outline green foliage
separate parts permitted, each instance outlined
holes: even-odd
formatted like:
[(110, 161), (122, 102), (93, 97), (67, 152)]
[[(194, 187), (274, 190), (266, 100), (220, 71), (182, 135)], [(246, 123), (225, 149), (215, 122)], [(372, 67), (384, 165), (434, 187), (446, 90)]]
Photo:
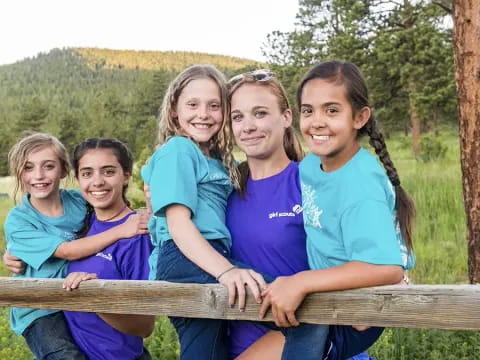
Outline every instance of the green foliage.
[(148, 338), (145, 343), (151, 354), (153, 359), (172, 360), (178, 360), (180, 352), (177, 335), (173, 327), (167, 317), (157, 317), (155, 324), (155, 329), (153, 335)]
[(447, 146), (443, 144), (441, 138), (437, 136), (437, 137), (431, 134), (421, 135), (420, 142), (420, 155), (419, 159), (425, 162), (434, 161), (439, 161), (444, 159), (447, 152)]

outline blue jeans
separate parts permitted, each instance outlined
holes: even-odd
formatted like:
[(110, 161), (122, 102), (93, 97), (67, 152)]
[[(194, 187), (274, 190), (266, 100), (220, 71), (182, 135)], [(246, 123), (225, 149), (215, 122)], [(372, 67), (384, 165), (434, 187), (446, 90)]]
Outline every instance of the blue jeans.
[(326, 359), (331, 360), (344, 360), (359, 354), (366, 350), (375, 343), (375, 342), (381, 335), (384, 329), (379, 327), (372, 327), (364, 331), (358, 331), (350, 326), (331, 325), (329, 330), (327, 354)]
[(22, 335), (25, 339), (31, 351), (37, 360), (89, 360), (79, 349), (72, 338), (66, 321), (63, 312), (60, 311), (37, 319), (26, 328)]
[[(180, 360), (219, 360), (228, 359), (226, 320), (169, 317), (178, 334), (181, 347)], [(273, 324), (261, 323), (272, 329), (281, 330), (287, 338), (282, 355), (282, 360), (300, 359), (305, 360), (319, 360), (324, 352), (329, 327), (322, 325), (301, 324), (300, 326), (280, 329)], [(172, 240), (163, 244), (159, 249), (156, 279), (173, 282), (184, 283), (194, 283), (207, 284), (218, 283), (216, 279), (186, 258)], [(229, 252), (220, 241), (210, 241), (211, 245), (223, 256), (236, 265), (242, 268), (250, 268), (231, 259)], [(267, 281), (272, 280), (271, 276), (264, 276)]]

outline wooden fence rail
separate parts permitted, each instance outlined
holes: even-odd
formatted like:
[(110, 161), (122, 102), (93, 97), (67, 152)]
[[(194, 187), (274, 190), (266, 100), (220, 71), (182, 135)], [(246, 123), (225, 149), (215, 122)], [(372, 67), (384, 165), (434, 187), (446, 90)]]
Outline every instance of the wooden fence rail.
[[(254, 302), (252, 296), (247, 297), (247, 310), (242, 313), (236, 308), (230, 309), (227, 305), (227, 290), (221, 285), (180, 284), (156, 281), (94, 280), (83, 283), (79, 289), (69, 292), (62, 290), (62, 279), (32, 279), (0, 277), (0, 306), (8, 306), (71, 310), (93, 312), (167, 315), (189, 317), (249, 320), (258, 320), (259, 305)], [(306, 323), (360, 325), (411, 328), (430, 328), (454, 330), (480, 330), (480, 287), (473, 285), (413, 285), (408, 287), (398, 286), (389, 286), (343, 291), (311, 294), (306, 299), (297, 313), (299, 320)]]

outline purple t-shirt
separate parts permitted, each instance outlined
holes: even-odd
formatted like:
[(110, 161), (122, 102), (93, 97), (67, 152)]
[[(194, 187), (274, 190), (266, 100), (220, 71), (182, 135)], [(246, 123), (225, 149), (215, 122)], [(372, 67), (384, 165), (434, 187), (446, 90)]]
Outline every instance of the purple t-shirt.
[[(125, 334), (116, 330), (94, 313), (64, 311), (66, 318), (73, 337), (76, 343), (88, 358), (98, 360), (122, 359), (129, 360), (135, 359), (143, 353), (143, 338)], [(73, 261), (69, 264), (69, 273), (81, 271), (96, 273), (99, 279), (147, 280), (149, 273), (148, 260), (152, 247), (149, 235), (138, 235), (131, 238), (119, 240), (95, 255), (79, 260)], [(94, 214), (92, 214), (92, 225), (87, 235), (94, 235), (105, 231), (126, 221), (130, 214), (120, 220), (112, 222), (104, 222), (97, 220)]]
[[(302, 204), (298, 167), (298, 163), (292, 162), (279, 174), (259, 180), (248, 179), (245, 199), (241, 199), (236, 192), (230, 196), (227, 207), (227, 225), (230, 231), (232, 239), (232, 257), (251, 266), (256, 270), (270, 275), (274, 277), (290, 275), (308, 269), (308, 264), (306, 252), (305, 233), (303, 225)], [(250, 322), (240, 321), (230, 321), (229, 325), (230, 359), (236, 357), (268, 331), (265, 327)]]

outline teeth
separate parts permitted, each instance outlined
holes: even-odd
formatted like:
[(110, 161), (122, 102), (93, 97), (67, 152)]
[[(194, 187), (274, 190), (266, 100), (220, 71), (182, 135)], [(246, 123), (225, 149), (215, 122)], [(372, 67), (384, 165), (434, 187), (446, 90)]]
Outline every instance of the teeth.
[(47, 185), (49, 184), (43, 183), (39, 184), (34, 184), (33, 187), (39, 189), (49, 186)]
[(207, 129), (211, 127), (211, 125), (207, 124), (194, 124), (194, 127), (202, 129)]
[(102, 196), (106, 194), (108, 192), (106, 191), (97, 191), (93, 192), (92, 190), (91, 194), (94, 196)]
[(325, 141), (329, 140), (329, 136), (317, 135), (312, 135), (312, 138), (315, 140)]

